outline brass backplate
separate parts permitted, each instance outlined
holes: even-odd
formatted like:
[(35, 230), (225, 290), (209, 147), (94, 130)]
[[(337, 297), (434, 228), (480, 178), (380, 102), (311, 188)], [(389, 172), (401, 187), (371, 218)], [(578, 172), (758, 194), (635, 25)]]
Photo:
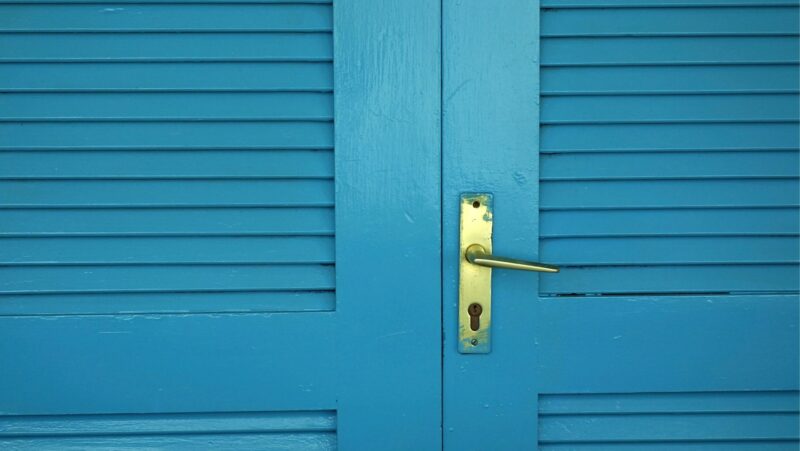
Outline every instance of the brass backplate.
[[(480, 354), (490, 353), (491, 348), (490, 336), (491, 324), (491, 268), (479, 266), (468, 262), (465, 256), (466, 248), (472, 244), (478, 244), (484, 247), (488, 253), (492, 253), (492, 195), (483, 193), (466, 193), (461, 195), (460, 212), (460, 235), (459, 258), (460, 277), (459, 288), (459, 353)], [(473, 330), (474, 324), (468, 308), (475, 303), (479, 304), (482, 309), (477, 322), (478, 330)]]

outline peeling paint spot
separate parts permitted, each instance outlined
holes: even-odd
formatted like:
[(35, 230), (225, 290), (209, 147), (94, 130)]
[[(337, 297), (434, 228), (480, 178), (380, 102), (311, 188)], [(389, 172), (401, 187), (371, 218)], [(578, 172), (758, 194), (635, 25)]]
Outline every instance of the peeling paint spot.
[(383, 335), (379, 336), (378, 339), (382, 339), (394, 337), (404, 335), (411, 333), (411, 331), (407, 330), (403, 330), (405, 331), (400, 331)]

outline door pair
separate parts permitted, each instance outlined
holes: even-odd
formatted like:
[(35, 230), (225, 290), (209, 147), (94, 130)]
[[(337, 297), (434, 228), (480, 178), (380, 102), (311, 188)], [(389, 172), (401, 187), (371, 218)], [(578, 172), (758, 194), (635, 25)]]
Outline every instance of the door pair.
[[(0, 444), (9, 449), (115, 448), (200, 449), (656, 449), (796, 449), (798, 436), (798, 217), (797, 4), (723, 1), (701, 6), (661, 1), (402, 1), (357, 0), (264, 2), (109, 4), (24, 2), (0, 4), (0, 85), (5, 101), (0, 137)], [(465, 251), (462, 209), (492, 230), (483, 252), (558, 265), (559, 274), (495, 270), (481, 292), (459, 290), (476, 282), (462, 271), (487, 256)]]

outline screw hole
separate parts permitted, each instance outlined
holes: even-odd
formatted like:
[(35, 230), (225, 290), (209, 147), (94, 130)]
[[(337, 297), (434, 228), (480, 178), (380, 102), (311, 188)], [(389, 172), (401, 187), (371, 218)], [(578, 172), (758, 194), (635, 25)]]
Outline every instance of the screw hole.
[(479, 208), (481, 204), (480, 203), (479, 201), (474, 201), (472, 204), (473, 207), (475, 208)]

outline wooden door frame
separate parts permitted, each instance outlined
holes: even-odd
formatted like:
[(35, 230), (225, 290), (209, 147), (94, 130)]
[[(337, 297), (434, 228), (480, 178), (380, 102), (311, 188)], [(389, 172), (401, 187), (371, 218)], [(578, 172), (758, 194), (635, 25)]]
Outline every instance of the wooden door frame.
[(336, 217), (337, 357), (339, 363), (338, 440), (340, 449), (441, 449), (441, 220), (440, 189), (441, 166), (440, 94), (440, 0), (335, 0), (334, 5), (334, 41)]
[(515, 271), (497, 271), (493, 274), (492, 349), (490, 354), (459, 354), (457, 330), (459, 230), (459, 195), (464, 192), (485, 192), (494, 194), (494, 249), (498, 254), (536, 260), (538, 252), (539, 144), (539, 0), (507, 0), (500, 6), (495, 2), (443, 0), (443, 210), (444, 426), (444, 449), (537, 449), (537, 396), (534, 376), (535, 360), (530, 353), (518, 352), (524, 346), (534, 347), (538, 277), (535, 273)]

